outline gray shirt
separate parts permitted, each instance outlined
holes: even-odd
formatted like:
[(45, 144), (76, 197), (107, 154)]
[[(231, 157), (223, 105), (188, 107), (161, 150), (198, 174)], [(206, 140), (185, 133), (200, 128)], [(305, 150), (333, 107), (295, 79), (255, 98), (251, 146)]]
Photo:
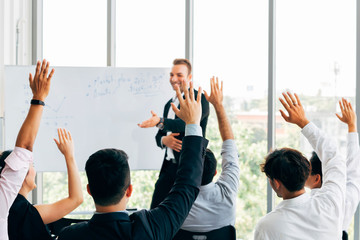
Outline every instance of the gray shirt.
[(222, 154), (222, 172), (217, 182), (212, 182), (206, 185), (200, 187), (200, 191), (196, 200), (191, 209), (189, 214), (181, 228), (184, 230), (196, 232), (206, 232), (226, 226), (235, 224), (236, 214), (236, 201), (239, 182), (239, 168), (237, 147), (234, 140), (230, 139), (223, 142), (221, 156)]

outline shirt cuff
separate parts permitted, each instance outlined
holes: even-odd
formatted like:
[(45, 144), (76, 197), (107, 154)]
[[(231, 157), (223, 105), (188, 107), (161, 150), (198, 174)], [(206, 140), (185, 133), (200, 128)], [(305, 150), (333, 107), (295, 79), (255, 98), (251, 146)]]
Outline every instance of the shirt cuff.
[(352, 142), (356, 144), (358, 144), (359, 139), (358, 137), (358, 133), (356, 132), (351, 132), (349, 133), (348, 134), (347, 139), (349, 143)]
[(309, 122), (301, 131), (304, 136), (308, 136), (314, 133), (314, 132), (317, 128), (315, 124), (311, 122)]
[(185, 136), (191, 136), (189, 135), (198, 136), (202, 136), (202, 129), (200, 125), (194, 124), (187, 124), (185, 127)]
[(13, 170), (16, 171), (21, 169), (25, 166), (29, 166), (29, 164), (33, 162), (33, 153), (30, 151), (26, 149), (18, 147), (15, 147), (11, 154), (5, 159), (6, 164)]
[(162, 139), (164, 138), (164, 137), (165, 136), (161, 137), (160, 142), (161, 147), (163, 150), (164, 146)]

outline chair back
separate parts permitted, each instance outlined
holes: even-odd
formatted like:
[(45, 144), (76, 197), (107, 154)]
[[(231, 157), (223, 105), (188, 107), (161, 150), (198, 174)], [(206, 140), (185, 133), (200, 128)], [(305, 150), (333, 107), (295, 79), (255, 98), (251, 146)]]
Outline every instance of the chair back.
[(58, 236), (62, 229), (73, 224), (80, 223), (78, 222), (90, 221), (87, 219), (76, 219), (66, 218), (62, 218), (58, 220), (49, 224), (47, 224), (47, 227), (53, 237), (54, 237)]
[(218, 229), (207, 232), (192, 232), (180, 229), (177, 233), (173, 239), (174, 240), (220, 240), (218, 239), (225, 240), (236, 240), (236, 231), (234, 227), (235, 226), (230, 225)]

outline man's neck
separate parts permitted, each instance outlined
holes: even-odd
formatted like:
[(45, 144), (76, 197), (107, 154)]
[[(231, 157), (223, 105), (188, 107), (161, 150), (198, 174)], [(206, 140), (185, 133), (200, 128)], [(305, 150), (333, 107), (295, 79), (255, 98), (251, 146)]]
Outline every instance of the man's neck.
[(125, 211), (126, 209), (126, 203), (127, 203), (126, 199), (123, 198), (119, 203), (112, 205), (106, 206), (102, 206), (95, 204), (96, 212), (103, 213), (117, 212), (121, 211)]
[(305, 193), (306, 192), (304, 188), (298, 191), (292, 192), (288, 192), (285, 194), (283, 194), (283, 200), (287, 200), (290, 199), (295, 198)]

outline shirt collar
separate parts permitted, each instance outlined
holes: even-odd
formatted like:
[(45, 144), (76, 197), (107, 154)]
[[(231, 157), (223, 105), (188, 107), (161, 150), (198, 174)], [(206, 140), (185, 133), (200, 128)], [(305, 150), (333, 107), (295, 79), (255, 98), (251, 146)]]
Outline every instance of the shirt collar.
[(304, 193), (299, 196), (294, 198), (281, 201), (276, 207), (275, 209), (290, 207), (292, 207), (300, 205), (306, 202), (310, 199), (310, 194), (308, 193)]

